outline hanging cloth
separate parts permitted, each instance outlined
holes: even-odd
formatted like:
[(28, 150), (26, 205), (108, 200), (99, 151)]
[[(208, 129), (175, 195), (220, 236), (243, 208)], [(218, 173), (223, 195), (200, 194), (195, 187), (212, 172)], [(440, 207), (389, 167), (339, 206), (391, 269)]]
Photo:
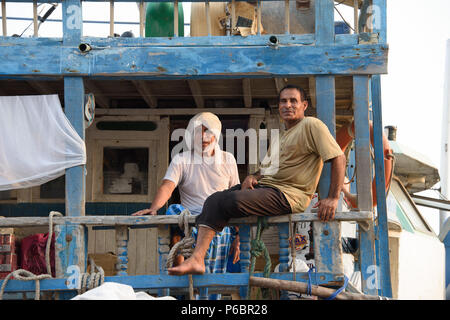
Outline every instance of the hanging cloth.
[(38, 95), (36, 96), (8, 96), (0, 97), (0, 191), (23, 188), (27, 188), (43, 184), (64, 175), (67, 168), (86, 164), (86, 150), (84, 142), (74, 129), (62, 110), (58, 95)]

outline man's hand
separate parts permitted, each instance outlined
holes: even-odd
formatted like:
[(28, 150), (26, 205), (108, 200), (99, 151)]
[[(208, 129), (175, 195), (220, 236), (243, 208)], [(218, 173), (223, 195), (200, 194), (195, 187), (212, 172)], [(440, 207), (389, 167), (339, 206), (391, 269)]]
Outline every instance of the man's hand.
[(230, 255), (234, 254), (233, 259), (233, 264), (237, 263), (240, 259), (240, 244), (239, 235), (236, 235), (236, 237), (232, 244), (230, 248)]
[(248, 176), (247, 176), (241, 185), (241, 190), (248, 189), (254, 189), (254, 186), (258, 184), (258, 180), (257, 179), (254, 175), (250, 175)]
[(327, 198), (320, 200), (312, 207), (314, 208), (318, 208), (318, 219), (324, 222), (330, 221), (334, 219), (338, 203), (338, 199), (330, 198)]
[(150, 209), (144, 209), (136, 212), (131, 215), (133, 216), (150, 215), (157, 215), (157, 210), (149, 208)]

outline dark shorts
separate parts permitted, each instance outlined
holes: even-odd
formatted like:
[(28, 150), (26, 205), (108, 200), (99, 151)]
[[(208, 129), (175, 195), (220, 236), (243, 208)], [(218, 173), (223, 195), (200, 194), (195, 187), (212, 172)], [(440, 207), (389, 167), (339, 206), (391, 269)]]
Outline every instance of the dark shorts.
[(282, 192), (275, 188), (267, 186), (259, 185), (252, 189), (241, 190), (240, 184), (229, 189), (215, 193), (208, 197), (205, 202), (201, 214), (197, 216), (196, 223), (198, 226), (203, 225), (207, 226), (217, 231), (221, 231), (227, 224), (231, 218), (238, 218), (252, 216), (274, 216), (288, 214), (292, 213), (290, 205)]

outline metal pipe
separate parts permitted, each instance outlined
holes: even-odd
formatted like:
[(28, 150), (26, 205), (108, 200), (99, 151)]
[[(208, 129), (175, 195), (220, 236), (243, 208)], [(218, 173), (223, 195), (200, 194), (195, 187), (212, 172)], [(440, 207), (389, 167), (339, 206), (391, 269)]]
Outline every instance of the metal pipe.
[(85, 43), (81, 43), (78, 48), (79, 48), (79, 49), (82, 53), (86, 53), (92, 50), (92, 48), (89, 44)]

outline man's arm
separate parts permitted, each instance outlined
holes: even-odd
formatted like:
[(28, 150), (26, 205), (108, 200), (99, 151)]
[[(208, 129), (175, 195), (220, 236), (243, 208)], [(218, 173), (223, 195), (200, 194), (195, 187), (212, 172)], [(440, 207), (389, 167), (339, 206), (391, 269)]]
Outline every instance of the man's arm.
[(330, 160), (331, 162), (331, 179), (328, 197), (324, 199), (319, 200), (312, 208), (318, 208), (318, 215), (319, 219), (325, 222), (329, 221), (334, 219), (335, 213), (338, 203), (342, 186), (344, 182), (345, 174), (345, 170), (346, 160), (345, 155), (341, 155)]
[(141, 210), (132, 214), (133, 216), (150, 214), (151, 215), (156, 215), (158, 210), (168, 201), (172, 194), (175, 188), (175, 183), (170, 180), (169, 180), (164, 179), (162, 183), (158, 190), (154, 199), (149, 209), (147, 209)]

